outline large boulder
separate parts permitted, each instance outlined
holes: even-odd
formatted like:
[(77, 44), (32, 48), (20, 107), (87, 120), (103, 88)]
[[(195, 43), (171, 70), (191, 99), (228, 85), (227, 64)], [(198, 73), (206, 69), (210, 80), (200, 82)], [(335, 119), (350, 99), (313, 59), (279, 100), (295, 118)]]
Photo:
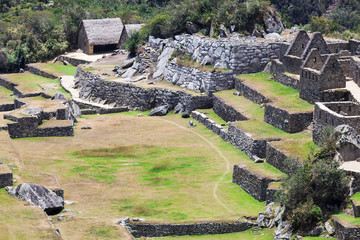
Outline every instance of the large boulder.
[(267, 12), (266, 12), (263, 19), (264, 23), (265, 31), (268, 33), (275, 33), (280, 32), (284, 30), (284, 26), (280, 19), (277, 15), (276, 11), (269, 11)]
[(8, 59), (6, 54), (2, 51), (0, 51), (0, 72), (4, 72), (3, 73), (8, 71), (9, 66), (8, 65)]
[(43, 112), (43, 110), (39, 108), (35, 107), (29, 107), (27, 108), (23, 111), (22, 112), (23, 115), (32, 116), (40, 116)]
[(198, 32), (200, 29), (198, 25), (192, 22), (188, 21), (187, 23), (186, 21), (186, 30), (189, 34), (193, 34)]
[(164, 105), (157, 107), (152, 110), (149, 114), (149, 116), (163, 116), (167, 114), (169, 110), (169, 106), (167, 105)]
[(54, 215), (59, 213), (63, 210), (64, 206), (64, 199), (56, 194), (56, 193), (50, 190), (43, 186), (30, 183), (22, 183), (15, 187), (7, 187), (6, 189), (10, 195), (22, 200), (28, 202), (32, 205), (38, 206), (44, 210), (48, 215)]
[(357, 160), (360, 156), (360, 137), (357, 133), (355, 129), (348, 125), (338, 125), (334, 130), (334, 134), (336, 135), (337, 139), (336, 146), (337, 150), (340, 154), (343, 161), (352, 161)]
[(168, 61), (172, 55), (174, 51), (174, 48), (166, 47), (161, 54), (158, 59), (157, 68), (156, 72), (153, 74), (153, 78), (156, 78), (162, 76), (165, 70), (165, 67)]

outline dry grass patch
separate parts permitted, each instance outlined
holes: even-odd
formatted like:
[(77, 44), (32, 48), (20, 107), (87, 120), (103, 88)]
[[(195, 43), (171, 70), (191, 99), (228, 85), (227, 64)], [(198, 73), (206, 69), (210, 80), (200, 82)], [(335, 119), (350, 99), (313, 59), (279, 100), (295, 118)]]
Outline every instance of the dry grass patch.
[[(25, 165), (15, 171), (18, 182), (31, 182), (50, 187), (59, 187), (65, 190), (65, 199), (74, 201), (74, 204), (66, 207), (78, 212), (72, 220), (55, 223), (55, 227), (59, 228), (64, 239), (94, 239), (101, 238), (88, 229), (101, 225), (100, 231), (113, 228), (117, 219), (127, 216), (146, 218), (148, 222), (232, 221), (245, 216), (257, 216), (258, 212), (264, 210), (264, 204), (257, 201), (232, 182), (232, 165), (239, 163), (254, 164), (247, 156), (203, 126), (187, 129), (188, 120), (172, 115), (161, 117), (133, 117), (138, 113), (122, 113), (99, 116), (95, 115), (80, 119), (76, 126), (74, 137), (57, 137), (8, 140), (12, 147), (4, 150), (4, 157), (13, 150)], [(259, 171), (270, 172), (265, 164), (257, 165)], [(227, 162), (214, 150), (213, 145), (226, 157)], [(82, 126), (91, 126), (91, 130), (81, 130)], [(110, 230), (109, 236), (115, 237), (115, 231)], [(217, 185), (216, 199), (212, 192)], [(225, 205), (230, 211), (224, 208), (218, 201)]]

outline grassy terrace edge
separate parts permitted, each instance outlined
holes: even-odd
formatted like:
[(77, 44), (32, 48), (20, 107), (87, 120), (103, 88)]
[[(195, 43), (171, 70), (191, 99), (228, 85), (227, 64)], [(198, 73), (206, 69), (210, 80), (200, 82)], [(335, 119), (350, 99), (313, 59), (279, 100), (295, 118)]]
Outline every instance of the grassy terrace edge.
[(273, 101), (271, 104), (282, 109), (284, 109), (292, 113), (305, 112), (312, 112), (314, 107), (313, 105), (304, 100), (299, 97), (299, 91), (270, 79), (272, 76), (272, 74), (262, 72), (258, 72), (258, 73), (237, 75), (237, 78), (244, 82), (247, 85), (251, 87)]

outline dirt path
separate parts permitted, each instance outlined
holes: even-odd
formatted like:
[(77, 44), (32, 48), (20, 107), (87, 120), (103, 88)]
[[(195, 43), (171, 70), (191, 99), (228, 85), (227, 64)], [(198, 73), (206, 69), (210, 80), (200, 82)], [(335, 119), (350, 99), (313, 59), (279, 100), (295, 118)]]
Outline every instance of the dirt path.
[(355, 99), (356, 101), (360, 102), (360, 87), (353, 81), (347, 81), (346, 84), (346, 89), (349, 90)]
[(218, 154), (224, 161), (226, 164), (226, 170), (218, 180), (215, 184), (214, 188), (213, 189), (213, 196), (218, 203), (230, 213), (235, 213), (225, 205), (219, 198), (217, 194), (217, 189), (219, 184), (229, 172), (230, 170), (230, 165), (229, 161), (217, 147), (211, 142), (203, 136), (202, 135), (187, 128), (171, 121), (159, 118), (158, 119), (160, 120), (169, 123), (178, 127), (197, 136), (210, 145)]

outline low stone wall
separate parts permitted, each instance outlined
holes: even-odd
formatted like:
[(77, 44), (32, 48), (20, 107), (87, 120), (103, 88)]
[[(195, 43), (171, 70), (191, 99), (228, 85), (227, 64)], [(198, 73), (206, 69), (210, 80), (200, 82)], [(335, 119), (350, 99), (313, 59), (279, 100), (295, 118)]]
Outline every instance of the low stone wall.
[(183, 66), (176, 64), (168, 63), (165, 68), (164, 75), (164, 79), (168, 82), (181, 87), (196, 91), (203, 91), (209, 94), (210, 93), (219, 91), (223, 90), (234, 89), (234, 77), (232, 71), (222, 72), (206, 72), (193, 68)]
[(238, 164), (240, 165), (234, 165), (233, 172), (233, 182), (240, 186), (241, 188), (252, 196), (259, 201), (266, 201), (266, 193), (268, 186), (270, 182), (279, 181), (279, 179), (273, 179), (258, 175), (258, 174), (251, 172), (248, 168), (247, 170), (247, 166), (243, 164)]
[(244, 97), (258, 104), (267, 103), (271, 101), (271, 100), (266, 97), (249, 86), (248, 86), (239, 79), (235, 79), (235, 89), (241, 93)]
[(228, 131), (221, 126), (217, 124), (213, 121), (209, 119), (206, 115), (197, 111), (192, 111), (191, 116), (193, 118), (204, 125), (210, 130), (221, 137), (224, 141), (228, 141)]
[(90, 64), (91, 62), (92, 61), (88, 61), (80, 59), (73, 58), (63, 55), (62, 55), (58, 57), (58, 60), (61, 61), (66, 61), (70, 63), (71, 65), (76, 66), (84, 64)]
[(316, 102), (323, 102), (342, 101), (351, 101), (353, 98), (351, 94), (348, 90), (344, 89), (336, 89), (321, 91), (305, 89), (300, 89), (300, 93), (299, 94), (300, 98), (301, 98), (313, 104)]
[(335, 229), (335, 235), (338, 240), (356, 240), (360, 239), (360, 227), (352, 226), (348, 226), (344, 224), (338, 219), (336, 217), (332, 217), (332, 219)]
[(279, 193), (283, 191), (282, 190), (277, 188), (272, 188), (269, 186), (266, 191), (266, 205), (267, 205), (273, 202), (277, 202), (279, 201), (277, 197)]
[(354, 200), (351, 200), (351, 204), (353, 208), (354, 217), (357, 218), (359, 218), (360, 216), (360, 205), (357, 205)]
[(229, 142), (237, 148), (245, 153), (252, 159), (254, 155), (260, 158), (265, 158), (266, 156), (266, 143), (269, 141), (277, 141), (281, 140), (276, 138), (272, 139), (259, 139), (261, 140), (253, 139), (251, 136), (240, 129), (233, 123), (229, 122), (231, 123), (228, 123), (229, 128), (228, 129), (228, 138)]
[(8, 186), (12, 186), (13, 184), (13, 175), (11, 171), (6, 165), (2, 164), (0, 164), (0, 188), (2, 188)]
[(0, 104), (0, 112), (2, 112), (11, 111), (15, 109), (15, 107), (14, 103), (9, 103), (5, 104)]
[(50, 73), (43, 71), (40, 69), (36, 67), (31, 65), (27, 65), (25, 69), (25, 70), (37, 75), (47, 78), (53, 79), (57, 79), (58, 78), (54, 75)]
[[(339, 125), (345, 124), (349, 125), (355, 129), (360, 134), (360, 116), (359, 111), (360, 105), (354, 102), (324, 102), (322, 103), (316, 103), (313, 118), (314, 116), (313, 136), (314, 142), (317, 143), (319, 142), (319, 139), (322, 129), (326, 127), (335, 127)], [(340, 114), (341, 111), (349, 114), (347, 115)], [(354, 111), (358, 112), (356, 113)], [(359, 115), (353, 115), (357, 114)]]
[(171, 236), (194, 235), (208, 235), (229, 233), (240, 232), (247, 230), (254, 226), (256, 224), (249, 222), (232, 222), (228, 223), (224, 222), (212, 222), (196, 223), (174, 224), (161, 224), (139, 223), (135, 223), (131, 222), (128, 226), (130, 228), (130, 232), (135, 238), (146, 237), (154, 237)]
[[(267, 142), (266, 149), (266, 162), (272, 165), (276, 168), (283, 172), (288, 174), (290, 170), (285, 160), (289, 158), (291, 156), (288, 156), (283, 152), (271, 144), (271, 142)], [(292, 161), (298, 161), (295, 165), (299, 165), (303, 164), (301, 162), (294, 158), (291, 158)]]
[(272, 125), (277, 128), (289, 133), (295, 133), (303, 131), (305, 128), (309, 126), (312, 121), (313, 117), (313, 113), (312, 112), (290, 113), (287, 111), (274, 106), (271, 104), (266, 104), (265, 107), (264, 121)]
[(344, 50), (348, 50), (350, 49), (350, 45), (349, 42), (327, 42), (327, 45), (331, 53), (340, 53), (340, 51)]
[(0, 86), (1, 86), (12, 91), (14, 91), (15, 86), (17, 86), (17, 85), (11, 82), (4, 78), (1, 78), (0, 76)]
[(299, 80), (290, 76), (285, 73), (285, 68), (282, 62), (281, 62), (277, 59), (271, 61), (270, 70), (270, 71), (274, 76), (274, 80), (286, 86), (287, 86), (291, 87), (295, 89), (299, 89)]
[(111, 82), (103, 80), (97, 75), (83, 71), (79, 66), (76, 75), (75, 87), (78, 88), (80, 97), (86, 100), (96, 100), (119, 107), (126, 107), (131, 110), (135, 110), (146, 111), (155, 107), (163, 105), (168, 105), (171, 111), (180, 101), (185, 107), (187, 112), (190, 112), (197, 108), (212, 108), (212, 99), (207, 95), (193, 96), (182, 91), (176, 91), (165, 89), (158, 89), (156, 88), (146, 89), (129, 84), (125, 84), (116, 82)]
[(231, 106), (225, 103), (222, 99), (217, 97), (214, 94), (213, 99), (213, 108), (214, 112), (224, 120), (227, 122), (232, 122), (237, 121), (248, 120), (248, 118), (243, 115)]
[(58, 126), (42, 128), (39, 128), (38, 121), (40, 121), (36, 118), (31, 117), (27, 118), (18, 119), (18, 122), (12, 123), (8, 123), (8, 132), (10, 137), (13, 138), (37, 137), (49, 137), (56, 136), (60, 137), (65, 136), (74, 136), (74, 129), (72, 125), (64, 126)]

